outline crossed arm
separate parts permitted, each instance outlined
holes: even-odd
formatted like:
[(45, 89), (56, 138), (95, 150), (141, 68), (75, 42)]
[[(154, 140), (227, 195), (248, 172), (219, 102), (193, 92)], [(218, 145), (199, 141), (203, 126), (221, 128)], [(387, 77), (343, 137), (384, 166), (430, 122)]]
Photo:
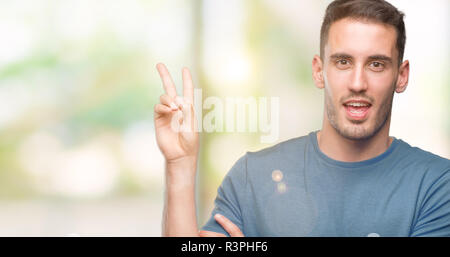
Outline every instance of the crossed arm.
[[(231, 237), (244, 237), (243, 233), (241, 231), (237, 226), (224, 216), (217, 213), (214, 217), (217, 222), (229, 233)], [(223, 234), (210, 231), (200, 231), (199, 234), (200, 237), (224, 237), (227, 236)]]
[[(156, 104), (154, 108), (154, 118), (157, 144), (165, 158), (166, 165), (165, 178), (166, 189), (163, 215), (162, 236), (215, 237), (222, 237), (226, 235), (209, 231), (198, 231), (196, 211), (195, 208), (195, 181), (199, 144), (197, 123), (193, 106), (194, 100), (194, 88), (191, 75), (187, 68), (183, 68), (182, 72), (183, 84), (183, 97), (178, 95), (172, 79), (165, 65), (159, 63), (156, 67), (162, 80), (165, 93), (160, 96), (160, 103)], [(221, 215), (215, 215), (215, 220), (232, 236), (244, 236), (238, 227), (225, 217)]]

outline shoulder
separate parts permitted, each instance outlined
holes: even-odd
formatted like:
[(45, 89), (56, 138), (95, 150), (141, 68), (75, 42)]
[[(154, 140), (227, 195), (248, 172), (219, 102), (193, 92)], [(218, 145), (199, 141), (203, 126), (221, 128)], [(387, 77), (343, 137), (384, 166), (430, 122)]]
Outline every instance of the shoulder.
[(260, 181), (260, 178), (270, 176), (274, 170), (281, 170), (285, 173), (295, 172), (295, 168), (301, 164), (304, 157), (305, 148), (308, 147), (309, 143), (308, 135), (304, 136), (293, 138), (276, 144), (257, 151), (249, 151), (238, 159), (227, 175), (233, 179), (238, 179), (242, 181)]
[(414, 147), (405, 142), (400, 139), (401, 146), (402, 144), (403, 155), (411, 160), (415, 165), (431, 167), (435, 168), (450, 169), (450, 160), (446, 158), (437, 155), (428, 151), (422, 149), (418, 147)]
[(434, 180), (442, 178), (446, 178), (450, 177), (450, 160), (446, 158), (442, 157), (430, 152), (417, 147), (414, 147), (405, 142), (400, 139), (401, 150), (399, 154), (399, 159), (398, 161), (400, 165), (409, 166), (413, 170), (420, 173), (425, 179)]
[(407, 163), (411, 171), (420, 176), (418, 191), (416, 218), (414, 222), (414, 229), (411, 234), (414, 236), (449, 236), (450, 220), (450, 160), (417, 147), (412, 147), (408, 144), (404, 143), (405, 145), (403, 153), (407, 158), (408, 162), (404, 162), (403, 166)]
[(252, 161), (256, 160), (257, 161), (273, 161), (274, 159), (281, 158), (285, 159), (291, 157), (297, 157), (299, 153), (302, 153), (309, 141), (309, 135), (305, 135), (287, 140), (265, 148), (257, 151), (250, 152), (249, 150), (246, 154), (248, 160)]

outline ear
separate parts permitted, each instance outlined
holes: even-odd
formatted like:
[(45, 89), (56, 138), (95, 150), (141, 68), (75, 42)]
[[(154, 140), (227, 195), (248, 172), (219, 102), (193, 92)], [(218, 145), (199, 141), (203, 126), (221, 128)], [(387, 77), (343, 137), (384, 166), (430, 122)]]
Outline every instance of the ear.
[(325, 84), (324, 81), (323, 66), (321, 58), (317, 55), (315, 55), (312, 61), (312, 69), (313, 73), (312, 74), (314, 82), (317, 88), (322, 89), (323, 89)]
[(398, 76), (395, 90), (397, 93), (401, 93), (405, 91), (407, 87), (409, 78), (409, 61), (407, 60), (405, 60), (401, 65), (399, 69), (399, 73)]

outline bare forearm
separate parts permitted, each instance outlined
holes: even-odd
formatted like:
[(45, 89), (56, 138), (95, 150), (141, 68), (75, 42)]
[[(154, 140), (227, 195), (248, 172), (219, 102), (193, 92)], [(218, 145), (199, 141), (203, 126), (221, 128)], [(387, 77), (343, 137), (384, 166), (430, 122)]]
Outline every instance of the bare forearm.
[(198, 232), (196, 212), (195, 195), (195, 179), (196, 161), (192, 161), (174, 164), (166, 164), (166, 182), (165, 199), (163, 215), (163, 222), (162, 235), (165, 236), (188, 236), (186, 237), (198, 236)]

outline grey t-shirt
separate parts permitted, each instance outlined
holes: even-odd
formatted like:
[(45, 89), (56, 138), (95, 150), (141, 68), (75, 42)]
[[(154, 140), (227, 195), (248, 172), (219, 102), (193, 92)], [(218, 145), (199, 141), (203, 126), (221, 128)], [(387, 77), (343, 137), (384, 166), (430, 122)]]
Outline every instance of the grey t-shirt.
[(400, 139), (395, 139), (387, 150), (377, 157), (359, 162), (344, 162), (333, 160), (320, 151), (317, 141), (316, 132), (312, 132), (307, 136), (295, 138), (257, 152), (248, 152), (237, 161), (225, 177), (219, 189), (211, 217), (201, 229), (228, 234), (212, 217), (219, 212), (237, 225), (246, 236), (450, 236), (450, 160), (411, 146)]

